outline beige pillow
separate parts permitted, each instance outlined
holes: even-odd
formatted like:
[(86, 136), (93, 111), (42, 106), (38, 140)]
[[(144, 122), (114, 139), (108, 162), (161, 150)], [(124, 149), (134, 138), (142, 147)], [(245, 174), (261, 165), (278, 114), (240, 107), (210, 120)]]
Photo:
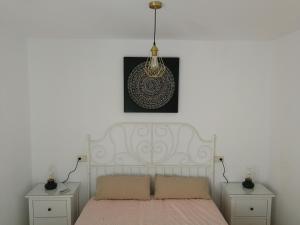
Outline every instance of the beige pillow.
[(96, 200), (107, 199), (117, 200), (118, 199), (124, 199), (128, 200), (132, 199), (139, 200), (150, 200), (150, 176), (138, 176), (116, 175), (111, 176), (101, 176), (97, 178), (96, 196), (95, 198)]
[(159, 176), (159, 175), (155, 177), (155, 199), (211, 199), (209, 192), (209, 186), (207, 178), (197, 177), (192, 177), (170, 176)]

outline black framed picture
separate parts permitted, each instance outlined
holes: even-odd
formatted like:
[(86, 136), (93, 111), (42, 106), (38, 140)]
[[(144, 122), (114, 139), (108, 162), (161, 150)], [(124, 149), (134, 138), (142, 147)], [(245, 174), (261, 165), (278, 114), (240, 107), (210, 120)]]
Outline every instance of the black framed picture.
[(164, 75), (160, 77), (149, 77), (144, 70), (147, 57), (124, 57), (124, 112), (131, 112), (176, 113), (178, 112), (178, 99), (179, 77), (179, 57), (164, 57), (162, 58), (166, 68)]

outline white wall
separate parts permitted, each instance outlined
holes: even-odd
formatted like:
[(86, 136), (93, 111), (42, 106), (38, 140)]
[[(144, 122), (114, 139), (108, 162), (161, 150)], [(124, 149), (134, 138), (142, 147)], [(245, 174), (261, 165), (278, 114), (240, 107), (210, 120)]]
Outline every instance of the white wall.
[(296, 225), (300, 224), (299, 204), (300, 200), (300, 196), (299, 192), (300, 188), (299, 170), (300, 148), (300, 140), (299, 136), (300, 132), (300, 103), (299, 99), (300, 95), (299, 91), (300, 83), (300, 65), (299, 61), (300, 57), (300, 31), (289, 35), (278, 40), (274, 41), (274, 70), (271, 82), (272, 86), (271, 90), (272, 94), (271, 108), (272, 122), (271, 148), (272, 158), (270, 182), (271, 187), (273, 188), (277, 195), (275, 202), (274, 217), (277, 225)]
[[(215, 132), (218, 137), (217, 152), (225, 156), (229, 180), (239, 180), (243, 177), (245, 168), (252, 167), (256, 169), (256, 180), (268, 183), (277, 194), (273, 216), (276, 225), (295, 225), (300, 223), (298, 210), (300, 182), (297, 178), (299, 153), (298, 149), (300, 121), (299, 86), (300, 31), (270, 43), (248, 42), (161, 41), (159, 46), (164, 56), (177, 56), (181, 57), (180, 76), (179, 114), (123, 114), (123, 95), (122, 60), (123, 56), (143, 56), (151, 44), (151, 41), (123, 40), (71, 39), (32, 39), (29, 43), (30, 97), (31, 101), (31, 129), (32, 177), (34, 182), (45, 181), (49, 165), (56, 165), (59, 180), (63, 179), (67, 171), (73, 167), (76, 153), (85, 152), (85, 139), (87, 132), (99, 137), (110, 124), (121, 121), (180, 121), (192, 123), (206, 138)], [(30, 187), (31, 179), (29, 104), (27, 71), (27, 51), (25, 39), (8, 37), (0, 37), (0, 148), (4, 161), (0, 165), (1, 185), (0, 200), (0, 224), (18, 225), (27, 223), (27, 203), (23, 197)], [(72, 179), (82, 181), (81, 198), (82, 205), (86, 200), (86, 169), (83, 163)], [(217, 171), (217, 180), (222, 181), (220, 167)]]
[[(63, 179), (68, 171), (74, 166), (76, 154), (86, 150), (86, 134), (89, 133), (96, 137), (100, 137), (106, 128), (113, 123), (123, 121), (181, 121), (193, 124), (199, 131), (202, 136), (209, 137), (213, 134), (217, 134), (217, 153), (225, 156), (229, 180), (234, 181), (241, 180), (247, 167), (253, 167), (256, 171), (256, 180), (263, 182), (267, 180), (269, 174), (270, 154), (269, 147), (270, 126), (269, 115), (270, 91), (269, 84), (271, 61), (269, 44), (256, 42), (210, 42), (188, 41), (160, 41), (159, 46), (164, 56), (180, 56), (179, 114), (129, 114), (123, 113), (123, 56), (145, 56), (151, 45), (151, 41), (125, 40), (71, 39), (30, 39), (29, 46), (30, 95), (31, 103), (31, 127), (32, 173), (34, 182), (42, 181), (46, 179), (48, 167), (52, 164), (56, 166), (58, 179)], [(71, 180), (79, 180), (83, 182), (81, 190), (81, 203), (86, 202), (86, 167), (82, 164)], [(222, 181), (220, 167), (217, 171), (217, 181)]]
[(27, 214), (28, 216), (27, 203), (24, 196), (29, 189), (31, 184), (31, 165), (29, 127), (29, 99), (27, 69), (27, 44), (25, 39), (17, 38), (10, 36), (0, 37), (0, 150), (1, 154), (0, 173), (1, 184), (0, 187), (0, 225), (24, 225), (28, 223)]

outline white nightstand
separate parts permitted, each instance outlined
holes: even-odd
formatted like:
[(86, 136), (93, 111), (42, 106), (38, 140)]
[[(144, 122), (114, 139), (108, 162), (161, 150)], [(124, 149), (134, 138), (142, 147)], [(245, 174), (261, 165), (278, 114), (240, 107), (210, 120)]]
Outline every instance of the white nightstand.
[(222, 212), (229, 225), (270, 225), (271, 221), (271, 214), (272, 198), (276, 196), (261, 184), (255, 183), (255, 189), (251, 190), (243, 188), (241, 183), (223, 183), (222, 186), (222, 191), (221, 206)]
[(79, 189), (80, 183), (69, 183), (65, 184), (70, 190), (70, 191), (63, 193), (58, 192), (65, 186), (59, 183), (57, 189), (49, 191), (44, 190), (44, 184), (38, 184), (24, 197), (28, 198), (29, 204), (29, 211), (30, 225), (73, 225), (78, 217), (79, 209)]

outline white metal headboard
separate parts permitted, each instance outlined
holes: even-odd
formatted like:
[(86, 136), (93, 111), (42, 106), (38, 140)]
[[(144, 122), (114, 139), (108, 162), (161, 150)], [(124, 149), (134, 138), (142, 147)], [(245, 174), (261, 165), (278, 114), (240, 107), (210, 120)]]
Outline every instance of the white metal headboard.
[(215, 134), (210, 140), (202, 139), (194, 127), (185, 123), (118, 123), (111, 126), (106, 132), (103, 138), (99, 139), (92, 139), (90, 134), (88, 138), (89, 162), (89, 198), (95, 193), (96, 183), (97, 176), (112, 174), (146, 174), (153, 175), (157, 174), (172, 175), (197, 176), (204, 176), (209, 178), (213, 198), (215, 196), (214, 179)]

